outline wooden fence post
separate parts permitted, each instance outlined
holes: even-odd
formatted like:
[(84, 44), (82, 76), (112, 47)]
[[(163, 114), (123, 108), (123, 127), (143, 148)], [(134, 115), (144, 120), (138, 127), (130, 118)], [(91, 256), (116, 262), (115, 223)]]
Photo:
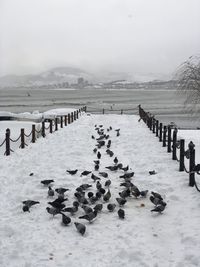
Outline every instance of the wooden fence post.
[(8, 128), (7, 127), (5, 136), (6, 140), (6, 148), (5, 155), (8, 156), (10, 155), (10, 129)]
[(67, 125), (67, 116), (65, 114), (64, 119), (64, 123), (66, 127)]
[(50, 133), (54, 132), (53, 131), (53, 122), (51, 118), (49, 122), (50, 124), (49, 128), (50, 126)]
[(166, 138), (167, 128), (165, 125), (163, 128), (163, 147), (166, 147)]
[(74, 120), (76, 120), (76, 111), (74, 111)]
[(71, 112), (71, 120), (72, 124), (74, 120), (73, 113), (74, 112)]
[(105, 114), (105, 111), (103, 107), (102, 114)]
[(158, 137), (158, 132), (159, 128), (158, 124), (159, 126), (159, 122), (160, 121), (156, 120), (156, 137)]
[(153, 129), (153, 133), (155, 133), (155, 118), (152, 118), (152, 123)]
[(42, 134), (41, 132), (42, 137), (45, 137), (45, 122), (43, 120), (42, 125)]
[(69, 113), (68, 115), (68, 124), (72, 123), (71, 122), (71, 118)]
[(121, 115), (123, 115), (123, 109), (121, 109)]
[(20, 145), (21, 149), (23, 149), (25, 148), (25, 135), (24, 128), (21, 128), (21, 147)]
[(58, 129), (58, 118), (56, 116), (55, 121), (55, 131), (59, 130)]
[(33, 124), (32, 127), (32, 143), (35, 143), (36, 139), (36, 131), (35, 124)]
[(178, 131), (176, 127), (173, 132), (173, 139), (172, 154), (172, 159), (175, 160), (177, 159), (176, 152), (176, 150), (177, 146), (176, 148), (177, 142), (177, 131)]
[(180, 156), (179, 167), (179, 171), (184, 171), (184, 164), (185, 150), (185, 141), (186, 140), (182, 139), (180, 141)]
[(172, 127), (168, 126), (168, 132), (167, 145), (167, 152), (170, 153), (171, 151), (171, 128)]
[(79, 111), (77, 109), (76, 114), (77, 120), (79, 117)]
[(189, 172), (190, 170), (189, 177), (189, 186), (192, 186), (193, 187), (195, 183), (195, 174), (196, 173), (192, 172), (195, 166), (195, 150), (194, 148), (195, 146), (192, 141), (191, 141), (188, 146), (189, 148), (189, 156), (190, 154), (189, 161)]
[(162, 142), (162, 133), (163, 129), (162, 128), (163, 124), (161, 123), (160, 122), (159, 133), (159, 142)]
[(60, 119), (60, 125), (62, 129), (63, 127), (63, 116), (61, 116)]

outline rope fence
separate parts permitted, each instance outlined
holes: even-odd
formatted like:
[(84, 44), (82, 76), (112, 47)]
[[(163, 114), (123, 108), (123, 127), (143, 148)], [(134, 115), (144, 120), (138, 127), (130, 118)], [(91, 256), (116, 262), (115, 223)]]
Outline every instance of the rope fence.
[[(41, 137), (45, 138), (45, 136), (49, 133), (53, 133), (59, 130), (59, 124), (61, 129), (62, 128), (67, 125), (72, 123), (78, 119), (81, 116), (82, 112), (86, 112), (86, 106), (83, 107), (75, 111), (63, 116), (58, 116), (54, 119), (44, 119), (42, 122), (40, 129), (36, 129), (36, 125), (34, 124), (32, 125), (32, 129), (30, 133), (28, 134), (25, 133), (25, 129), (23, 128), (21, 129), (20, 134), (15, 140), (11, 138), (11, 130), (8, 128), (6, 129), (5, 138), (0, 145), (2, 148), (5, 144), (5, 150), (4, 155), (8, 156), (15, 151), (11, 149), (12, 143), (16, 143), (20, 141), (20, 143), (19, 148), (24, 149), (24, 148), (29, 145), (26, 143), (28, 137), (29, 138), (31, 143), (35, 143), (37, 139)], [(46, 123), (48, 123), (48, 126), (46, 126)]]
[[(167, 125), (167, 126), (160, 122), (149, 112), (144, 111), (140, 104), (139, 107), (139, 121), (143, 120), (143, 121), (147, 126), (156, 136), (162, 144), (163, 147), (167, 147), (167, 151), (168, 153), (172, 153), (172, 160), (176, 160), (179, 164), (179, 170), (180, 172), (184, 171), (189, 174), (189, 186), (193, 187), (195, 186), (198, 192), (199, 191), (200, 193), (200, 190), (196, 182), (195, 175), (200, 175), (200, 164), (195, 164), (195, 145), (191, 140), (188, 145), (188, 149), (185, 148), (185, 139), (183, 139), (177, 140), (177, 136), (178, 130), (177, 128), (171, 125)], [(185, 160), (189, 160), (188, 161), (189, 170), (188, 171), (185, 165)], [(179, 158), (177, 155), (178, 150), (179, 152)]]

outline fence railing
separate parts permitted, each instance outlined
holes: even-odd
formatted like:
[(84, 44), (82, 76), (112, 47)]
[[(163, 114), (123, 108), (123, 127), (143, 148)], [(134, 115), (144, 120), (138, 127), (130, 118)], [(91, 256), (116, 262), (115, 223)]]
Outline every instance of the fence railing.
[[(159, 138), (159, 142), (161, 142), (163, 147), (167, 147), (167, 151), (168, 153), (172, 153), (172, 160), (175, 160), (179, 162), (179, 170), (180, 172), (184, 171), (189, 174), (189, 186), (195, 186), (198, 191), (200, 192), (200, 190), (197, 185), (195, 178), (195, 174), (200, 175), (200, 164), (196, 164), (195, 161), (195, 145), (191, 140), (186, 150), (185, 145), (185, 139), (183, 139), (177, 140), (177, 136), (178, 130), (177, 128), (172, 126), (173, 125), (164, 125), (151, 114), (148, 112), (144, 111), (140, 104), (139, 106), (139, 117), (140, 115), (139, 121), (143, 119), (144, 122), (151, 131)], [(188, 171), (185, 165), (185, 162), (186, 158), (189, 162), (188, 163), (189, 169)], [(177, 153), (179, 150), (179, 157), (178, 159)]]
[(88, 113), (101, 114), (122, 114), (120, 115), (127, 114), (138, 114), (138, 109), (137, 107), (133, 108), (124, 108), (118, 109), (111, 107), (110, 108), (108, 107), (101, 108), (95, 107), (87, 106), (87, 111)]
[(78, 119), (81, 114), (81, 112), (86, 112), (86, 106), (83, 107), (70, 113), (66, 115), (60, 116), (58, 116), (54, 119), (44, 119), (41, 124), (41, 126), (39, 130), (36, 129), (36, 125), (34, 124), (32, 125), (32, 129), (30, 133), (28, 134), (25, 133), (25, 129), (23, 127), (20, 131), (20, 135), (15, 139), (11, 139), (11, 130), (8, 128), (6, 129), (5, 138), (1, 144), (0, 143), (0, 148), (4, 146), (5, 146), (5, 150), (4, 155), (8, 156), (13, 152), (14, 152), (11, 147), (13, 142), (14, 143), (19, 143), (19, 148), (24, 149), (28, 144), (26, 143), (29, 138), (31, 143), (35, 143), (37, 139), (37, 138), (41, 137), (45, 138), (45, 136), (49, 133), (53, 134), (51, 133), (58, 131), (59, 127), (62, 128), (67, 125), (72, 123)]

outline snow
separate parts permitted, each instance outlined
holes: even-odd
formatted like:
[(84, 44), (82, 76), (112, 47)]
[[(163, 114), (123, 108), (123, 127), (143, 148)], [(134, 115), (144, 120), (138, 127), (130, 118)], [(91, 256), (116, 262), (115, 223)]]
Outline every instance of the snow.
[[(84, 114), (80, 119), (52, 134), (48, 134), (45, 138), (39, 138), (35, 144), (31, 144), (23, 150), (18, 149), (10, 157), (1, 157), (0, 165), (1, 169), (0, 178), (1, 182), (0, 191), (1, 199), (0, 212), (1, 216), (0, 227), (0, 249), (1, 253), (0, 262), (0, 267), (54, 267), (79, 266), (116, 267), (120, 266), (171, 267), (185, 267), (200, 266), (199, 252), (200, 248), (200, 232), (199, 227), (200, 211), (199, 194), (196, 189), (188, 186), (188, 175), (184, 172), (178, 172), (178, 162), (171, 160), (171, 154), (167, 153), (153, 133), (142, 122), (138, 122), (138, 117), (131, 115), (98, 115)], [(90, 170), (98, 176), (98, 172), (94, 171), (94, 162), (97, 156), (93, 152), (96, 142), (90, 135), (97, 135), (94, 129), (95, 124), (103, 124), (105, 129), (112, 125), (113, 130), (109, 132), (112, 141), (111, 149), (125, 167), (127, 163), (135, 174), (132, 181), (141, 190), (149, 189), (147, 198), (128, 198), (124, 208), (126, 216), (124, 220), (120, 220), (116, 212), (119, 208), (119, 204), (114, 212), (108, 212), (106, 208), (107, 204), (103, 203), (103, 210), (92, 224), (77, 218), (84, 214), (80, 207), (77, 214), (73, 215), (71, 225), (65, 227), (61, 225), (61, 216), (57, 214), (54, 218), (46, 212), (47, 202), (51, 200), (47, 196), (47, 189), (39, 182), (44, 179), (54, 179), (53, 188), (62, 186), (70, 189), (66, 195), (69, 200), (64, 203), (70, 207), (75, 199), (73, 194), (78, 186), (83, 183), (93, 184), (92, 192), (96, 191), (95, 184), (89, 176), (79, 176), (83, 170)], [(155, 214), (150, 212), (154, 205), (149, 201), (150, 191), (160, 192), (167, 204), (163, 214)], [(109, 203), (116, 203), (115, 199), (122, 190), (120, 186), (122, 170), (115, 172), (108, 171), (110, 178), (112, 182), (110, 188), (112, 196)], [(107, 171), (104, 167), (113, 164), (113, 158), (108, 157), (103, 146), (100, 150), (102, 154), (100, 166), (100, 171)], [(41, 203), (32, 207), (29, 214), (22, 211), (22, 201), (28, 199), (37, 200)], [(82, 237), (76, 230), (73, 222), (80, 222), (86, 225), (86, 233)], [(78, 169), (77, 175), (72, 176), (66, 173), (66, 169)], [(156, 170), (157, 175), (149, 175), (149, 170)], [(120, 128), (120, 136), (116, 138), (116, 130)], [(101, 178), (101, 183), (105, 184), (106, 178)], [(28, 175), (33, 172), (33, 176)]]

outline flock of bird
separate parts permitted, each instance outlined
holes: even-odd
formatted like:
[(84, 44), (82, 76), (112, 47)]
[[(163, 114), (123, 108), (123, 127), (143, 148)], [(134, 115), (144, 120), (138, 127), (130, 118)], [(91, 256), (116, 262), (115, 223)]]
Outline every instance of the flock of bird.
[[(46, 211), (52, 216), (61, 215), (62, 217), (62, 224), (65, 226), (71, 225), (72, 218), (80, 220), (73, 222), (79, 234), (84, 235), (86, 231), (86, 225), (79, 221), (84, 220), (92, 223), (99, 215), (104, 208), (110, 213), (116, 210), (118, 216), (121, 220), (125, 219), (125, 213), (124, 206), (130, 198), (146, 198), (149, 190), (139, 190), (132, 180), (134, 173), (128, 166), (124, 166), (118, 159), (118, 158), (111, 149), (112, 145), (111, 132), (116, 132), (116, 137), (120, 137), (120, 129), (114, 129), (111, 127), (104, 129), (103, 125), (95, 125), (96, 138), (93, 134), (91, 137), (96, 142), (93, 151), (93, 153), (96, 157), (94, 161), (94, 171), (83, 170), (79, 176), (90, 177), (92, 183), (85, 183), (81, 184), (75, 189), (73, 203), (69, 206), (65, 206), (68, 199), (66, 195), (69, 190), (68, 188), (60, 187), (54, 189), (52, 185), (55, 181), (51, 179), (42, 180), (41, 182), (47, 189), (47, 196), (53, 200), (47, 203)], [(167, 205), (163, 200), (163, 198), (159, 193), (151, 192), (150, 201), (153, 203), (154, 207), (151, 211), (152, 212), (162, 213)], [(109, 178), (111, 172), (118, 174), (121, 181), (120, 186), (121, 190), (118, 195), (113, 202), (113, 196), (111, 190), (111, 186), (112, 182)], [(100, 171), (102, 157), (106, 155), (114, 160), (112, 165), (104, 167), (109, 171)], [(30, 209), (33, 205), (40, 204), (40, 201), (28, 200), (24, 200), (22, 210), (25, 212), (30, 212)], [(78, 169), (72, 169), (66, 171), (68, 175), (77, 175)], [(156, 174), (155, 170), (149, 172), (150, 176)], [(80, 217), (80, 212), (82, 213)]]

